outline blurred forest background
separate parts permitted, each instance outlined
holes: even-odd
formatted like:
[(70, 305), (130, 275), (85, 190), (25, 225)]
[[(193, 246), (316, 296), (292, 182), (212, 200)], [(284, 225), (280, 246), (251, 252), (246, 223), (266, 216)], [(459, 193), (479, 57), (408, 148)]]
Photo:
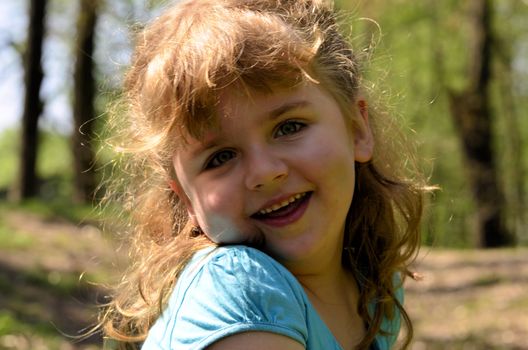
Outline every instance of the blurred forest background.
[[(359, 55), (365, 57), (365, 82), (376, 94), (370, 104), (381, 101), (417, 142), (417, 149), (430, 183), (441, 187), (431, 197), (423, 233), (423, 248), (415, 269), (426, 276), (424, 281), (407, 285), (407, 306), (416, 324), (414, 349), (528, 349), (528, 233), (527, 229), (528, 129), (528, 0), (426, 0), (420, 1), (386, 0), (341, 1), (337, 5), (353, 14), (344, 21)], [(160, 12), (166, 2), (151, 0), (1, 0), (0, 5), (0, 315), (0, 349), (101, 349), (103, 343), (97, 335), (83, 340), (74, 339), (95, 320), (94, 302), (105, 302), (105, 284), (113, 280), (126, 259), (113, 232), (103, 231), (101, 223), (105, 216), (95, 209), (102, 192), (95, 189), (111, 161), (110, 153), (103, 150), (107, 104), (119, 95), (123, 75), (130, 58), (134, 33)]]

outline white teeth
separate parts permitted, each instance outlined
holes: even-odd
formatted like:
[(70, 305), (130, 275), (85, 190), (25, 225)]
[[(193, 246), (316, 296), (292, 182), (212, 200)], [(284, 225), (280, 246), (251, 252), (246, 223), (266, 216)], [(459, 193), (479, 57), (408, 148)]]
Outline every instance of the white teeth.
[(289, 204), (305, 196), (306, 192), (305, 193), (297, 194), (283, 201), (278, 204), (275, 204), (268, 208), (263, 209), (258, 212), (260, 214), (267, 214), (277, 210), (288, 205)]

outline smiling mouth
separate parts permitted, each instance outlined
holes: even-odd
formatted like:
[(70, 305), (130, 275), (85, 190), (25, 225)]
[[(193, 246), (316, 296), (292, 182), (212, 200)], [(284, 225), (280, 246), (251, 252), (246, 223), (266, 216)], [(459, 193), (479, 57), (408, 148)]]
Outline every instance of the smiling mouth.
[(312, 192), (305, 192), (294, 195), (287, 199), (279, 203), (269, 207), (261, 210), (251, 216), (251, 217), (256, 219), (277, 218), (281, 217), (286, 216), (293, 212), (309, 199)]

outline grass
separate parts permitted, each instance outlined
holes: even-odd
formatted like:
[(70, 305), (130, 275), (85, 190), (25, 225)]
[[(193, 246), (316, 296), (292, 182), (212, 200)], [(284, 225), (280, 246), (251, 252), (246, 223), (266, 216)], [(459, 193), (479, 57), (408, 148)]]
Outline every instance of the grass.
[(474, 286), (477, 287), (481, 287), (490, 286), (501, 283), (503, 280), (501, 277), (493, 274), (489, 275), (485, 275), (481, 276), (475, 281)]
[(31, 236), (26, 233), (19, 231), (15, 232), (10, 228), (4, 225), (0, 224), (0, 250), (7, 250), (30, 249), (33, 245)]
[(65, 349), (65, 341), (60, 337), (56, 337), (57, 329), (50, 324), (30, 324), (25, 322), (21, 322), (18, 317), (11, 312), (0, 309), (0, 349), (14, 349), (18, 350), (25, 349)]
[(95, 209), (90, 205), (74, 203), (67, 198), (56, 197), (53, 200), (47, 201), (36, 199), (28, 200), (18, 203), (0, 202), (0, 210), (8, 210), (10, 209), (24, 212), (30, 214), (37, 215), (47, 220), (53, 220), (57, 219), (66, 220), (75, 223), (82, 223), (96, 220), (97, 213)]
[[(0, 313), (0, 336), (4, 335), (15, 334), (33, 335), (37, 335), (48, 338), (49, 340), (53, 340), (56, 330), (51, 324), (30, 324), (26, 322), (21, 321), (18, 316), (11, 311), (1, 310)], [(33, 312), (34, 316), (37, 312)]]
[[(97, 254), (97, 249), (104, 244), (93, 227), (94, 233), (85, 233), (80, 227), (76, 228), (75, 224), (98, 223), (91, 206), (77, 205), (58, 200), (49, 202), (35, 200), (25, 202), (18, 205), (0, 202), (0, 296), (0, 349), (101, 349), (100, 342), (95, 337), (73, 346), (72, 339), (64, 334), (78, 336), (81, 329), (89, 326), (89, 322), (95, 322), (95, 304), (100, 292), (97, 285), (108, 281), (110, 275), (108, 265), (100, 266), (93, 265), (88, 257)], [(35, 227), (35, 230), (26, 231), (29, 227)], [(34, 221), (33, 225), (23, 226)]]

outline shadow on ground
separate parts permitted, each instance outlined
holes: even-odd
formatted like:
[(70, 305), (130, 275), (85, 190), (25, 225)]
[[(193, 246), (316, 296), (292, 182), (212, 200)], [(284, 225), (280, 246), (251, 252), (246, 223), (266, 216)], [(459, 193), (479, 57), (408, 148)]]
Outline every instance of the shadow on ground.
[[(14, 323), (10, 325), (4, 325), (12, 329), (11, 335), (26, 336), (26, 341), (30, 343), (32, 337), (40, 335), (54, 337), (61, 335), (64, 340), (83, 347), (90, 344), (97, 345), (102, 344), (102, 338), (97, 334), (86, 337), (80, 337), (83, 330), (88, 330), (96, 321), (95, 315), (97, 311), (94, 305), (103, 303), (102, 291), (82, 281), (62, 281), (60, 276), (52, 271), (30, 271), (20, 270), (3, 262), (0, 266), (0, 308), (4, 316), (4, 323)], [(6, 339), (17, 339), (11, 336)], [(6, 347), (10, 344), (2, 344)]]
[(102, 339), (100, 334), (82, 337), (97, 321), (98, 306), (105, 302), (105, 290), (103, 283), (108, 282), (115, 269), (115, 264), (119, 259), (119, 253), (96, 226), (84, 223), (77, 225), (60, 218), (54, 219), (16, 210), (3, 211), (0, 216), (0, 349), (26, 350), (35, 349), (85, 350), (102, 348)]
[(470, 250), (436, 250), (424, 249), (413, 269), (425, 276), (424, 280), (419, 282), (410, 281), (406, 282), (406, 307), (414, 322), (416, 339), (413, 350), (460, 349), (504, 349), (515, 350), (528, 349), (528, 274), (528, 248), (512, 249)]

